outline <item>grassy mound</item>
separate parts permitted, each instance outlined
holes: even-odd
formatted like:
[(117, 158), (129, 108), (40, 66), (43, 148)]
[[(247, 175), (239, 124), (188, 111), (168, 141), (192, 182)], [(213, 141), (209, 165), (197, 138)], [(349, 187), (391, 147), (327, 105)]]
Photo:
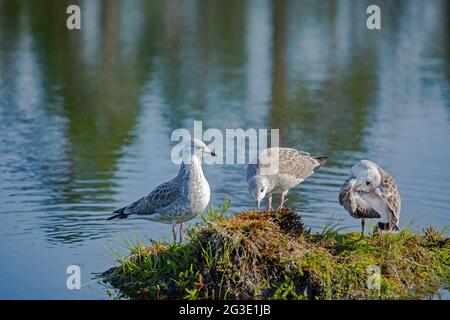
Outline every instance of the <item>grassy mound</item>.
[[(358, 233), (340, 234), (332, 229), (316, 235), (305, 229), (297, 213), (287, 209), (274, 212), (243, 212), (226, 218), (224, 214), (227, 208), (225, 203), (223, 208), (216, 210), (210, 209), (203, 222), (189, 229), (186, 243), (179, 244), (151, 241), (150, 245), (137, 244), (130, 248), (131, 254), (118, 260), (118, 266), (103, 273), (103, 281), (118, 289), (122, 295), (132, 298), (183, 298), (196, 299), (207, 298), (224, 299), (261, 298), (282, 299), (368, 299), (421, 298), (450, 283), (450, 239), (430, 227), (421, 234), (415, 234), (405, 231), (395, 234), (377, 234), (361, 239)], [(373, 271), (380, 270), (379, 277)]]

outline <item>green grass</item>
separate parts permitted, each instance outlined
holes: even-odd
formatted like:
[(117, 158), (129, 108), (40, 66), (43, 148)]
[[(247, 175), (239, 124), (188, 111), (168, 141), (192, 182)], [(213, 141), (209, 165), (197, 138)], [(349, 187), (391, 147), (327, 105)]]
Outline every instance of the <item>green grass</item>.
[[(169, 298), (184, 299), (233, 299), (256, 298), (279, 299), (395, 299), (428, 297), (442, 287), (448, 287), (450, 280), (450, 238), (446, 238), (444, 232), (437, 232), (430, 226), (419, 235), (405, 230), (395, 234), (374, 234), (361, 239), (359, 233), (342, 233), (337, 225), (328, 224), (322, 233), (313, 233), (305, 229), (300, 217), (292, 210), (286, 209), (274, 212), (263, 212), (249, 211), (227, 216), (226, 212), (229, 207), (229, 201), (225, 200), (223, 207), (209, 210), (203, 217), (203, 222), (189, 228), (186, 241), (182, 244), (167, 243), (163, 241), (150, 241), (149, 245), (139, 244), (130, 245), (130, 255), (118, 259), (118, 265), (105, 272), (102, 276), (104, 282), (118, 289), (119, 295), (139, 299), (165, 299)], [(378, 267), (381, 275), (379, 288), (368, 288), (367, 281), (373, 267)]]

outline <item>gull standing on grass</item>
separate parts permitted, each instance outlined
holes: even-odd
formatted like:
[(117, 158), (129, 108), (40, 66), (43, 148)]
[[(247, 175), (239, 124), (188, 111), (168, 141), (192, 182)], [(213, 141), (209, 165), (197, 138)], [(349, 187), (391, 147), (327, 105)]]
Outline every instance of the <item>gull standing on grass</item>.
[(258, 209), (263, 198), (268, 194), (268, 210), (272, 210), (272, 195), (276, 193), (281, 195), (281, 201), (278, 209), (282, 208), (287, 200), (285, 197), (289, 190), (302, 182), (320, 168), (327, 161), (327, 157), (313, 157), (308, 153), (303, 151), (290, 148), (275, 147), (273, 148), (264, 149), (259, 156), (256, 164), (249, 164), (247, 168), (247, 181), (249, 191), (256, 200)]
[(361, 160), (351, 168), (347, 179), (343, 185), (339, 194), (339, 202), (350, 214), (354, 218), (361, 219), (361, 236), (364, 236), (365, 219), (372, 218), (379, 218), (378, 227), (379, 230), (391, 232), (399, 230), (399, 221), (401, 206), (401, 199), (398, 187), (393, 177), (386, 172), (378, 165), (368, 160)]
[(111, 216), (108, 220), (128, 218), (131, 215), (153, 221), (165, 223), (173, 225), (172, 230), (174, 241), (176, 243), (176, 224), (180, 224), (180, 243), (182, 240), (183, 223), (194, 218), (207, 207), (210, 199), (210, 187), (203, 173), (200, 157), (204, 154), (216, 155), (200, 139), (191, 139), (184, 149), (183, 158), (178, 174), (175, 178), (156, 187), (151, 193), (127, 206), (114, 211), (115, 215)]

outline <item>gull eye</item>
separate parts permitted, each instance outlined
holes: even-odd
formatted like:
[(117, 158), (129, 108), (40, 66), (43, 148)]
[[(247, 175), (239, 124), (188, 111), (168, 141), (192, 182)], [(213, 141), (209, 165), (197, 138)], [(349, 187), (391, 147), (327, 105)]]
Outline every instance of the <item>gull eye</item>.
[(264, 190), (265, 189), (260, 189), (260, 192), (263, 192)]
[(370, 181), (366, 181), (366, 185), (369, 186), (370, 186), (371, 182), (370, 184)]

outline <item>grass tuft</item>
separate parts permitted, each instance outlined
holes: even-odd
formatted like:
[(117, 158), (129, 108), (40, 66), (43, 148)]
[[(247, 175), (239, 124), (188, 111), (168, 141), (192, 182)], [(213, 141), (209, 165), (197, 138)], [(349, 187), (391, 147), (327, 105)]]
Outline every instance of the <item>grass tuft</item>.
[[(245, 211), (227, 218), (226, 213), (230, 205), (229, 199), (225, 199), (223, 207), (215, 209), (211, 208), (202, 216), (203, 222), (189, 228), (186, 242), (182, 244), (170, 244), (163, 241), (152, 241), (147, 245), (138, 243), (130, 246), (130, 256), (118, 258), (118, 265), (102, 274), (103, 281), (118, 289), (123, 296), (142, 299), (148, 298), (155, 299), (179, 298), (188, 299), (238, 299), (259, 297), (274, 299), (377, 299), (422, 298), (429, 296), (450, 283), (450, 239), (445, 237), (445, 232), (429, 227), (421, 234), (415, 234), (406, 230), (395, 234), (374, 234), (361, 239), (359, 233), (340, 233), (336, 225), (328, 224), (322, 233), (312, 233), (305, 228), (300, 218), (294, 211), (287, 209), (269, 212)], [(373, 272), (378, 267), (381, 277), (374, 278)], [(367, 286), (380, 278), (379, 286)]]

